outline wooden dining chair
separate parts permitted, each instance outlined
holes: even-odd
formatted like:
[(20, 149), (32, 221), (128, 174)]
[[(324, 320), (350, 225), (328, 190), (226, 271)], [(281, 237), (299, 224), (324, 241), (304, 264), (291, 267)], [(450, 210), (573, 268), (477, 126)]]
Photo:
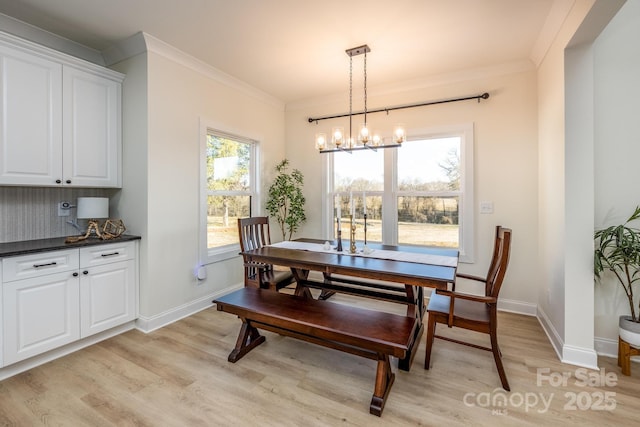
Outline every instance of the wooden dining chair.
[[(427, 309), (428, 317), (425, 369), (429, 369), (432, 346), (435, 337), (456, 343), (492, 352), (502, 385), (505, 390), (511, 391), (502, 362), (500, 349), (497, 340), (497, 304), (499, 292), (505, 275), (509, 260), (511, 241), (511, 230), (497, 225), (493, 254), (486, 278), (463, 274), (457, 274), (456, 277), (480, 282), (485, 284), (485, 295), (481, 296), (455, 292), (455, 283), (451, 291), (445, 290), (438, 290), (432, 293)], [(436, 323), (445, 324), (450, 327), (457, 327), (487, 334), (490, 336), (491, 347), (486, 347), (435, 334)]]
[[(245, 287), (266, 288), (274, 290), (278, 290), (294, 282), (293, 275), (289, 269), (276, 269), (273, 265), (250, 261), (247, 257), (244, 256), (244, 281)], [(238, 218), (238, 227), (241, 252), (257, 249), (271, 243), (268, 217), (251, 217), (247, 218)]]

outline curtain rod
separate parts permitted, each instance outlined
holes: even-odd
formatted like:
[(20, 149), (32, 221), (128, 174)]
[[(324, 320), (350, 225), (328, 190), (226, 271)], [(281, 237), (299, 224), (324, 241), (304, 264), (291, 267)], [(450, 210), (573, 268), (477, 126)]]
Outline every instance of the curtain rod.
[[(477, 99), (479, 103), (481, 99), (488, 99), (490, 94), (486, 92), (480, 95), (457, 98), (425, 102), (413, 104), (398, 106), (382, 108), (371, 110), (367, 110), (367, 114), (373, 113), (386, 112), (403, 109), (426, 106), (446, 103), (464, 101), (475, 99)], [(323, 120), (360, 115), (364, 114), (364, 110), (350, 114), (346, 113), (346, 114), (318, 117), (314, 118), (312, 117), (307, 118), (309, 123), (317, 122)]]

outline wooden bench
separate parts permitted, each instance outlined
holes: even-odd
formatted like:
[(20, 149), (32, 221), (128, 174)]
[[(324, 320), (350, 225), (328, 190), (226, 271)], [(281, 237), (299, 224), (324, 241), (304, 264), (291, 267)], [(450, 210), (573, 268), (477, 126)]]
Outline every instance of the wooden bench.
[(413, 341), (417, 324), (416, 318), (353, 307), (327, 301), (314, 300), (303, 296), (288, 295), (271, 291), (251, 288), (243, 288), (213, 301), (217, 306), (217, 310), (237, 315), (241, 318), (242, 324), (234, 350), (230, 353), (228, 360), (234, 363), (266, 339), (257, 330), (262, 329), (363, 357), (378, 361), (374, 391), (369, 412), (380, 417), (395, 377), (390, 364), (390, 356), (404, 358)]

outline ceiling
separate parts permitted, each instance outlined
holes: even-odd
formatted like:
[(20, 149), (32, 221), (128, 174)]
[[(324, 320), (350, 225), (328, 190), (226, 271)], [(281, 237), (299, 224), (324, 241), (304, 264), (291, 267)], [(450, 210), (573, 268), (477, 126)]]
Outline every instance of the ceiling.
[[(286, 103), (343, 92), (348, 89), (349, 62), (345, 49), (367, 44), (372, 48), (367, 58), (369, 88), (472, 70), (528, 61), (535, 65), (539, 63), (575, 0), (200, 0), (0, 0), (0, 12), (101, 52), (141, 30), (269, 94)], [(362, 64), (354, 57), (354, 79)]]

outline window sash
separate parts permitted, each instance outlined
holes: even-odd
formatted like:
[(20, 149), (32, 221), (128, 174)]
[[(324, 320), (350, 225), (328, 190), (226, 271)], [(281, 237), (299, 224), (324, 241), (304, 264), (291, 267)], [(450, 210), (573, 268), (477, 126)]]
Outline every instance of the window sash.
[[(200, 265), (211, 263), (237, 257), (240, 248), (236, 232), (234, 242), (209, 248), (209, 220), (208, 216), (209, 198), (226, 196), (233, 197), (249, 197), (249, 213), (258, 212), (259, 203), (258, 162), (258, 149), (259, 143), (257, 139), (247, 136), (240, 136), (247, 133), (242, 131), (226, 130), (224, 126), (201, 119), (200, 124), (201, 148), (201, 175), (200, 232)], [(207, 144), (209, 135), (213, 135), (249, 145), (249, 188), (245, 190), (214, 190), (208, 188), (207, 164), (208, 156)], [(236, 230), (237, 226), (229, 224), (230, 228)]]
[[(397, 183), (398, 177), (397, 171), (398, 157), (397, 151), (403, 148), (385, 150), (384, 163), (384, 191), (367, 191), (366, 196), (382, 196), (382, 239), (385, 244), (398, 245), (397, 197), (406, 196), (447, 197), (458, 197), (458, 203), (459, 229), (458, 238), (461, 262), (474, 262), (474, 215), (473, 208), (474, 204), (473, 185), (473, 124), (468, 124), (416, 131), (416, 135), (411, 141), (445, 138), (450, 137), (460, 137), (460, 186), (459, 190), (435, 191), (400, 191)], [(334, 163), (333, 159), (334, 153), (324, 155), (323, 182), (324, 194), (328, 194), (323, 201), (323, 210), (325, 217), (323, 224), (323, 233), (326, 238), (334, 238), (335, 222), (334, 200), (340, 194), (344, 197), (349, 195), (348, 191), (334, 192)], [(349, 214), (342, 211), (343, 217)]]

